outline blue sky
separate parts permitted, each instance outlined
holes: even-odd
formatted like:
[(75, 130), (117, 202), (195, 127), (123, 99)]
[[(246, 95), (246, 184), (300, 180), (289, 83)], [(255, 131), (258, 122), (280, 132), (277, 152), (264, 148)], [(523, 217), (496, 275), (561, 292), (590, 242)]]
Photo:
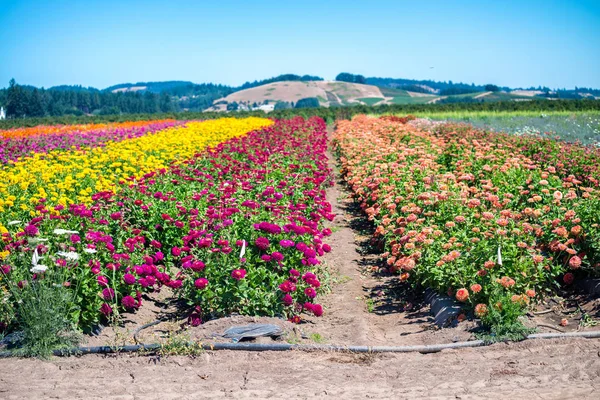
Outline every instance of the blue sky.
[(219, 0), (205, 1), (145, 1), (123, 0), (36, 1), (0, 0), (0, 87), (6, 86), (12, 76), (20, 83), (48, 87), (60, 84), (79, 84), (101, 88), (121, 82), (187, 80), (195, 82), (215, 82), (233, 85), (286, 73), (311, 74), (331, 79), (343, 71), (372, 76), (446, 80), (515, 86), (546, 85), (551, 87), (600, 86), (600, 0), (579, 1), (529, 0), (357, 1), (350, 0), (242, 1)]

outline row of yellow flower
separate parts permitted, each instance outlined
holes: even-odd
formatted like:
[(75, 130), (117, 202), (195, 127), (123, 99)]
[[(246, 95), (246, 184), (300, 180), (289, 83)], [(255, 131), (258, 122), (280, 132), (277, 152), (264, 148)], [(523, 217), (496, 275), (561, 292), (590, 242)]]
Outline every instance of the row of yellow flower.
[(270, 120), (262, 118), (248, 118), (244, 119), (224, 118), (202, 122), (191, 122), (184, 126), (169, 128), (154, 134), (119, 142), (110, 142), (104, 147), (75, 151), (57, 151), (35, 154), (20, 161), (7, 164), (0, 169), (0, 231), (4, 230), (2, 224), (15, 220), (25, 220), (35, 215), (34, 206), (41, 198), (46, 198), (49, 206), (79, 203), (91, 204), (91, 195), (96, 192), (114, 190), (116, 185), (132, 176), (139, 177), (146, 173), (168, 167), (173, 160), (190, 158), (200, 150), (229, 139), (272, 124)]

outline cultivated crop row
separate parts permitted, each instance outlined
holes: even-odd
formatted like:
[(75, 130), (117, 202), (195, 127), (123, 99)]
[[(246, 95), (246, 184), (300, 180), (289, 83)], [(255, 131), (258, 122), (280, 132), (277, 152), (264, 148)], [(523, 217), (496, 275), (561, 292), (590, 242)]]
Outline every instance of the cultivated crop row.
[[(92, 186), (84, 195), (75, 190), (65, 203), (52, 193), (60, 183), (51, 169), (49, 180), (34, 180), (37, 194), (22, 202), (29, 209), (23, 210), (16, 201), (1, 214), (20, 218), (21, 222), (6, 222), (1, 244), (3, 301), (0, 306), (0, 320), (5, 326), (14, 327), (19, 324), (20, 300), (28, 290), (54, 286), (67, 293), (69, 320), (80, 328), (88, 329), (102, 319), (141, 307), (144, 293), (156, 292), (168, 286), (190, 306), (190, 322), (197, 325), (201, 320), (234, 313), (286, 316), (297, 321), (302, 311), (319, 316), (324, 310), (315, 300), (321, 285), (318, 277), (320, 266), (319, 256), (331, 249), (324, 241), (331, 232), (323, 227), (322, 220), (333, 218), (324, 188), (332, 182), (326, 156), (326, 131), (323, 119), (276, 121), (253, 119), (237, 120), (229, 119), (192, 123), (117, 143), (108, 143), (101, 148), (28, 158), (24, 163), (52, 162), (55, 169), (67, 168), (63, 176), (74, 176), (72, 168), (88, 169), (112, 185)], [(13, 166), (2, 171), (18, 186), (19, 168)], [(46, 172), (40, 170), (33, 178), (45, 177)], [(44, 185), (48, 194), (38, 193)]]
[(515, 319), (532, 299), (538, 299), (560, 284), (570, 285), (577, 276), (597, 271), (600, 260), (599, 202), (597, 169), (590, 167), (590, 149), (533, 138), (523, 138), (474, 130), (464, 126), (440, 125), (428, 131), (401, 122), (356, 116), (352, 121), (339, 121), (335, 136), (336, 149), (341, 159), (342, 171), (357, 200), (376, 227), (374, 236), (382, 247), (387, 267), (401, 279), (455, 297), (491, 325), (504, 318)]

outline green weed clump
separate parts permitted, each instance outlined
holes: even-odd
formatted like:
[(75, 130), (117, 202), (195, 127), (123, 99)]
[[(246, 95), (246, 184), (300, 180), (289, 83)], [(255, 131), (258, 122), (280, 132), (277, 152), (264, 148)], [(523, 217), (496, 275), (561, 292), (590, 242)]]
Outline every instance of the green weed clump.
[(69, 292), (62, 285), (53, 283), (49, 280), (34, 280), (22, 284), (22, 289), (12, 291), (18, 299), (16, 304), (17, 326), (18, 338), (14, 352), (19, 356), (32, 357), (47, 359), (52, 355), (54, 350), (65, 349), (75, 347), (80, 343), (82, 336), (76, 329), (70, 319), (69, 314), (73, 300)]

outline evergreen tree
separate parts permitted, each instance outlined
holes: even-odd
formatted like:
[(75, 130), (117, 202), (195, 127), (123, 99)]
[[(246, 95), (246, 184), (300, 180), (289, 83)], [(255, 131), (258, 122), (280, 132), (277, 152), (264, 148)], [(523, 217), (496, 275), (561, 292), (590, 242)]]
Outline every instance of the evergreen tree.
[(176, 111), (173, 103), (171, 100), (171, 96), (167, 93), (162, 93), (160, 99), (160, 108), (161, 112), (162, 112), (168, 113)]
[(9, 87), (7, 91), (7, 116), (17, 118), (25, 117), (27, 112), (27, 96), (21, 86), (16, 84), (14, 78), (9, 81)]
[(27, 106), (27, 116), (34, 117), (42, 117), (46, 114), (43, 106), (42, 97), (39, 92), (37, 88), (35, 88), (28, 97), (29, 99)]

